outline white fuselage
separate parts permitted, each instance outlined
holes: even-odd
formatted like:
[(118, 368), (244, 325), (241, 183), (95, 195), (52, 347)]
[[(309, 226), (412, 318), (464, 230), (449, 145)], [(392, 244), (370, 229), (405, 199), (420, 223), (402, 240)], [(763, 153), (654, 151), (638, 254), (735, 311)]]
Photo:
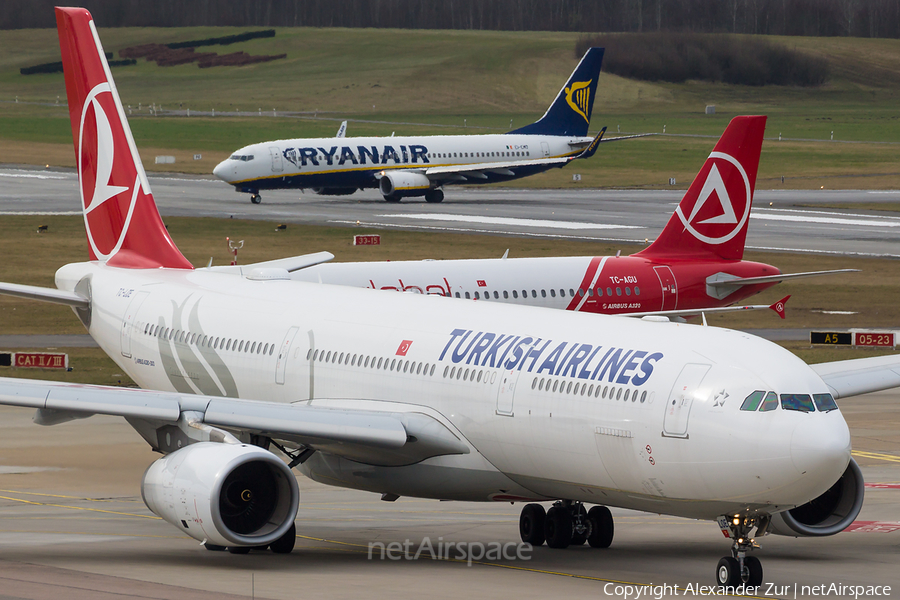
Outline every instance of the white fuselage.
[(301, 467), (308, 476), (330, 484), (400, 495), (467, 500), (492, 500), (564, 498), (705, 519), (742, 510), (774, 512), (800, 505), (823, 493), (842, 475), (850, 459), (850, 433), (840, 412), (741, 411), (741, 403), (754, 390), (799, 394), (825, 394), (829, 389), (805, 363), (776, 345), (740, 332), (701, 326), (644, 321), (416, 294), (398, 294), (286, 280), (256, 281), (210, 270), (116, 269), (97, 263), (75, 263), (57, 271), (57, 286), (68, 291), (90, 276), (92, 315), (89, 331), (99, 344), (141, 387), (265, 401), (426, 413), (441, 422), (473, 448), (469, 454), (440, 456), (405, 466), (372, 466), (319, 451)]
[[(348, 188), (375, 187), (377, 183), (376, 174), (390, 170), (422, 171), (437, 167), (454, 167), (492, 163), (505, 164), (542, 158), (564, 157), (579, 153), (592, 138), (547, 135), (489, 134), (485, 135), (445, 135), (433, 136), (322, 138), (279, 140), (249, 145), (238, 150), (215, 168), (214, 174), (233, 185), (269, 189), (284, 187), (344, 187)], [(507, 180), (533, 173), (527, 169), (523, 175), (508, 173), (486, 173), (460, 177), (458, 182), (487, 183), (495, 176)], [(532, 172), (544, 171), (550, 166), (543, 166)]]

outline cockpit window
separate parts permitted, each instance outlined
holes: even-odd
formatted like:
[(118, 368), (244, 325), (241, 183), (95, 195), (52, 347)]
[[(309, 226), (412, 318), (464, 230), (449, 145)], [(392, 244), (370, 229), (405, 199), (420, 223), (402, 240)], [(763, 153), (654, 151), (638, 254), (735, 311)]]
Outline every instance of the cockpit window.
[(759, 410), (762, 412), (771, 411), (777, 409), (778, 405), (778, 399), (775, 393), (770, 391), (767, 394)]
[(235, 154), (230, 156), (230, 160), (236, 160), (245, 162), (250, 161), (254, 159), (254, 155), (241, 155)]
[(754, 391), (746, 398), (740, 408), (740, 410), (747, 411), (756, 411), (759, 406), (765, 395), (765, 391)]
[(823, 412), (827, 412), (838, 409), (838, 407), (832, 395), (827, 393), (825, 394), (814, 394), (813, 397), (817, 410)]
[(811, 398), (806, 394), (781, 394), (781, 402), (783, 410), (790, 410), (804, 412), (814, 412), (815, 408)]

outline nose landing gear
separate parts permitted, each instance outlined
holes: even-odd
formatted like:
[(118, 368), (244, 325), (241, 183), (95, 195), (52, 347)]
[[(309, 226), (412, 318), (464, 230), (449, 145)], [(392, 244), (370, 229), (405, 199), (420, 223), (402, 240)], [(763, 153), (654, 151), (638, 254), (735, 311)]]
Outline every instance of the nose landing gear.
[(751, 530), (756, 527), (756, 535), (765, 535), (765, 531), (768, 525), (768, 518), (735, 515), (728, 517), (720, 517), (717, 521), (724, 534), (734, 540), (732, 547), (732, 556), (720, 558), (716, 570), (716, 579), (719, 586), (725, 586), (736, 587), (741, 585), (752, 586), (758, 586), (762, 584), (763, 578), (763, 571), (760, 561), (756, 557), (747, 555), (748, 552), (760, 547), (750, 535)]
[(261, 196), (257, 193), (253, 194), (251, 194), (250, 199), (251, 203), (256, 204), (260, 204), (262, 200)]
[(550, 548), (565, 548), (571, 545), (581, 546), (587, 541), (592, 548), (605, 548), (610, 546), (614, 533), (613, 519), (608, 507), (596, 506), (587, 511), (582, 503), (569, 500), (559, 500), (545, 513), (543, 506), (536, 504), (528, 504), (523, 508), (520, 518), (520, 534), (522, 541), (539, 547), (546, 541)]

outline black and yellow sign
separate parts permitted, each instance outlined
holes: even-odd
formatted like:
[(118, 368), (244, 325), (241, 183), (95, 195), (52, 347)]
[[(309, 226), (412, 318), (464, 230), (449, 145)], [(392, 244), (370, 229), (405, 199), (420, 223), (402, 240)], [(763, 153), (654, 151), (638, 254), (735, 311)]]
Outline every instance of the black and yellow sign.
[(849, 332), (833, 332), (811, 331), (810, 334), (810, 344), (835, 345), (852, 345), (852, 334)]

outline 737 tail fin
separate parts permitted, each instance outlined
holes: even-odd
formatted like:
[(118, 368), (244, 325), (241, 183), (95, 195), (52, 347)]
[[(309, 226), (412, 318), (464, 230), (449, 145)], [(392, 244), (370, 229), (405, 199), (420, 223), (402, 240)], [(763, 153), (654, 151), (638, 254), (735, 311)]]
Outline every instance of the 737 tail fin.
[(520, 134), (574, 136), (582, 137), (586, 136), (589, 128), (593, 104), (604, 52), (604, 48), (589, 48), (547, 111), (538, 121), (508, 133)]
[(169, 236), (158, 212), (97, 33), (91, 15), (85, 8), (56, 8), (56, 14), (85, 224), (91, 260), (105, 261), (109, 265), (127, 268), (193, 268)]
[(731, 121), (659, 237), (649, 247), (634, 255), (652, 259), (741, 260), (743, 255), (766, 120), (766, 116), (739, 116)]

